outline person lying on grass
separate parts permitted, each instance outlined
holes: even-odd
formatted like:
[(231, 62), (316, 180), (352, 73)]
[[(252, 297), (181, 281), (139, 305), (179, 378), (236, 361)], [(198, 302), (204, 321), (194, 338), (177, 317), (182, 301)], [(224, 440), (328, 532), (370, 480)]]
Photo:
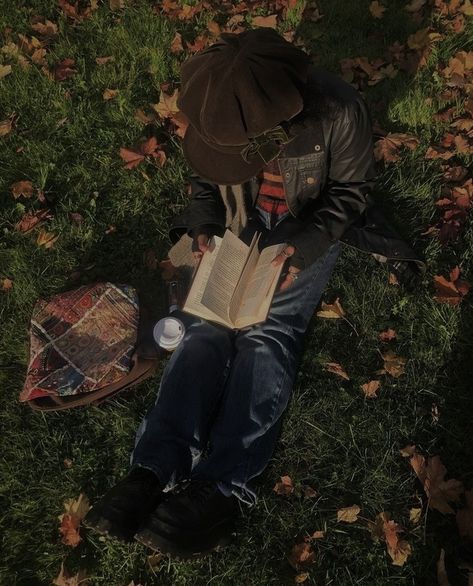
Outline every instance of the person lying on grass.
[(230, 542), (240, 505), (253, 505), (257, 499), (254, 481), (266, 467), (274, 449), (296, 375), (306, 329), (333, 270), (343, 242), (386, 257), (392, 270), (407, 282), (416, 272), (417, 257), (407, 244), (387, 228), (373, 204), (372, 191), (375, 180), (371, 124), (366, 105), (354, 89), (338, 77), (313, 67), (308, 55), (285, 40), (273, 29), (262, 28), (237, 34), (222, 34), (219, 40), (182, 64), (179, 106), (190, 122), (183, 141), (184, 155), (195, 173), (190, 178), (192, 194), (190, 203), (171, 228), (170, 237), (175, 243), (184, 233), (193, 237), (195, 258), (202, 256), (211, 235), (222, 235), (227, 226), (248, 242), (256, 230), (261, 233), (260, 246), (287, 243), (274, 262), (288, 265), (265, 322), (237, 332), (182, 313), (178, 315), (187, 325), (186, 334), (164, 370), (156, 402), (139, 426), (129, 474), (105, 494), (86, 516), (85, 525), (125, 540), (136, 539), (153, 549), (183, 557), (206, 553)]

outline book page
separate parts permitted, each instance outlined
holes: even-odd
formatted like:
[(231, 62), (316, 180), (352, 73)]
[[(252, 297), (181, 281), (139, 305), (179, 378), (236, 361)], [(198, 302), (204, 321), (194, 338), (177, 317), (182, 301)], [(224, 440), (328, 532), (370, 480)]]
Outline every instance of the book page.
[(258, 249), (257, 242), (259, 239), (259, 235), (258, 238), (254, 238), (250, 246), (250, 253), (247, 261), (235, 290), (234, 294), (231, 300), (229, 316), (232, 323), (235, 323), (246, 289), (258, 262), (260, 254)]
[(285, 248), (285, 244), (281, 243), (263, 249), (249, 281), (245, 289), (240, 307), (235, 324), (239, 328), (261, 322), (266, 318), (276, 286), (284, 264), (284, 262), (275, 267), (271, 265), (271, 261)]
[(182, 311), (184, 311), (211, 321), (215, 321), (231, 328), (231, 325), (207, 308), (202, 302), (202, 298), (211, 272), (216, 260), (222, 242), (222, 238), (214, 236), (211, 242), (210, 248), (203, 254), (195, 275)]
[(217, 255), (209, 274), (207, 283), (200, 302), (226, 322), (229, 321), (230, 305), (231, 300), (247, 259), (250, 248), (235, 235), (231, 231), (227, 230), (221, 241)]

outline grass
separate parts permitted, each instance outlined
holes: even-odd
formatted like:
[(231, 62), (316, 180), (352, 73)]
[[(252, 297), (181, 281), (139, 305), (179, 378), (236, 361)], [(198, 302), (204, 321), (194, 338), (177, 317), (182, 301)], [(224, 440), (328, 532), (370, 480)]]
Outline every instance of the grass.
[[(377, 192), (398, 228), (426, 257), (429, 269), (422, 287), (412, 294), (388, 284), (386, 270), (369, 257), (345, 249), (327, 290), (326, 299), (340, 298), (351, 322), (314, 319), (307, 337), (307, 346), (278, 447), (258, 486), (259, 502), (251, 511), (246, 509), (238, 527), (238, 541), (225, 551), (197, 561), (177, 562), (164, 559), (152, 570), (146, 558), (151, 552), (139, 545), (125, 546), (88, 533), (75, 551), (61, 544), (57, 529), (63, 501), (84, 491), (93, 502), (126, 472), (135, 430), (155, 394), (160, 373), (135, 391), (97, 407), (55, 414), (37, 414), (17, 402), (28, 359), (28, 322), (35, 299), (94, 280), (126, 281), (140, 288), (158, 316), (162, 310), (162, 290), (159, 274), (146, 268), (142, 257), (151, 247), (161, 259), (168, 249), (167, 228), (171, 219), (185, 204), (187, 167), (178, 142), (159, 127), (151, 129), (165, 145), (168, 161), (162, 169), (143, 167), (147, 175), (124, 169), (117, 152), (121, 146), (133, 146), (147, 131), (133, 118), (136, 109), (158, 101), (160, 83), (178, 80), (180, 59), (168, 51), (176, 30), (186, 35), (204, 30), (206, 15), (184, 24), (152, 13), (149, 2), (136, 0), (118, 16), (103, 2), (93, 17), (75, 26), (60, 15), (53, 0), (0, 2), (0, 30), (29, 34), (29, 18), (38, 13), (59, 23), (59, 35), (48, 51), (48, 63), (75, 58), (77, 75), (62, 83), (49, 80), (35, 65), (26, 70), (14, 64), (13, 73), (0, 81), (0, 120), (15, 112), (18, 118), (16, 130), (0, 140), (0, 278), (11, 278), (14, 289), (0, 294), (1, 329), (0, 360), (2, 452), (0, 470), (2, 545), (0, 585), (31, 586), (50, 584), (64, 560), (69, 570), (86, 569), (94, 586), (138, 584), (181, 585), (277, 585), (294, 583), (294, 571), (285, 559), (298, 536), (324, 528), (328, 536), (316, 544), (317, 558), (305, 583), (342, 586), (435, 585), (435, 563), (443, 546), (449, 555), (452, 584), (467, 584), (453, 563), (463, 556), (452, 518), (430, 511), (416, 527), (409, 522), (409, 508), (419, 505), (422, 491), (398, 449), (412, 441), (426, 454), (440, 454), (451, 475), (473, 485), (469, 367), (472, 353), (473, 317), (468, 299), (457, 309), (432, 300), (431, 276), (460, 264), (470, 281), (473, 235), (469, 224), (457, 242), (445, 247), (421, 233), (436, 218), (441, 174), (438, 163), (422, 159), (429, 142), (438, 138), (445, 128), (431, 118), (438, 109), (439, 82), (433, 72), (459, 50), (473, 46), (471, 26), (438, 42), (426, 68), (415, 77), (404, 74), (366, 89), (365, 97), (372, 108), (384, 100), (377, 117), (386, 130), (416, 133), (422, 142), (418, 150), (405, 153), (399, 164), (380, 169)], [(421, 26), (411, 20), (400, 0), (389, 2), (382, 21), (371, 19), (368, 2), (321, 1), (322, 21), (300, 23), (301, 34), (319, 64), (338, 73), (341, 57), (379, 57), (396, 39), (402, 43)], [(414, 552), (402, 569), (392, 566), (383, 545), (372, 541), (364, 523), (336, 524), (336, 509), (358, 502), (366, 519), (386, 509), (403, 525)], [(60, 235), (53, 249), (37, 247), (35, 234), (19, 234), (13, 227), (26, 211), (40, 207), (32, 200), (13, 200), (9, 185), (24, 178), (45, 191), (54, 215), (46, 229)], [(382, 365), (378, 333), (388, 327), (396, 329), (398, 337), (392, 348), (409, 359), (405, 375), (397, 379), (384, 376), (378, 399), (364, 401), (358, 386), (371, 379)], [(277, 497), (271, 488), (283, 473), (318, 490), (316, 499)], [(340, 362), (352, 377), (346, 382), (323, 370), (327, 360)], [(120, 89), (119, 97), (106, 103), (101, 97), (105, 88)], [(297, 21), (297, 7), (280, 26), (285, 30)], [(100, 67), (94, 62), (97, 56), (114, 56), (114, 60)], [(71, 223), (70, 212), (82, 213), (82, 224)], [(431, 414), (433, 404), (440, 410), (438, 421)], [(63, 465), (64, 458), (73, 460), (70, 469)]]

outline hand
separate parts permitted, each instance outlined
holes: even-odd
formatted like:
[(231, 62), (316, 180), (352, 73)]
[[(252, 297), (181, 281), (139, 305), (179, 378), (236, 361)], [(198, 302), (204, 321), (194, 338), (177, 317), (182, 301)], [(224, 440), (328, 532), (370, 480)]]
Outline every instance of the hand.
[(193, 235), (192, 251), (194, 258), (194, 260), (197, 264), (201, 260), (203, 253), (207, 251), (209, 247), (208, 242), (209, 244), (209, 234), (208, 234), (197, 229)]
[[(288, 272), (285, 278), (282, 282), (279, 288), (279, 291), (283, 291), (290, 287), (298, 277), (298, 273), (300, 272), (300, 269), (294, 266), (290, 265), (288, 269)], [(291, 245), (287, 245), (270, 263), (274, 266), (278, 266), (283, 263), (289, 258), (294, 255), (295, 251), (295, 247)]]

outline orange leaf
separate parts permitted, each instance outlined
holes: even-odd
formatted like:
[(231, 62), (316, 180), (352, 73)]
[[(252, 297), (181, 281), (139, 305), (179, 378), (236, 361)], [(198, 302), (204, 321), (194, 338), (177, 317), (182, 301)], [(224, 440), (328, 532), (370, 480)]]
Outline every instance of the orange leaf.
[(1, 288), (3, 291), (7, 291), (11, 290), (13, 286), (13, 282), (12, 280), (8, 278), (3, 278), (5, 279), (0, 280), (0, 284)]
[(11, 132), (12, 128), (12, 121), (11, 119), (7, 119), (5, 120), (0, 122), (0, 137), (6, 136), (7, 135)]
[(135, 167), (141, 163), (145, 159), (144, 155), (133, 150), (121, 147), (119, 152), (120, 156), (125, 163), (125, 168), (131, 169)]
[(88, 581), (86, 575), (85, 570), (80, 570), (76, 575), (72, 575), (65, 569), (63, 561), (61, 564), (61, 569), (59, 575), (52, 581), (53, 586), (85, 586)]
[(64, 502), (65, 513), (59, 516), (60, 524), (59, 530), (62, 536), (61, 542), (75, 548), (81, 540), (79, 532), (80, 523), (90, 509), (89, 502), (85, 494), (81, 493), (77, 499), (69, 499)]
[(416, 446), (411, 444), (406, 446), (400, 450), (400, 453), (402, 457), (409, 457), (413, 456), (416, 452)]
[(103, 100), (107, 101), (111, 100), (116, 97), (119, 94), (119, 90), (117, 89), (105, 89), (103, 93)]
[(45, 220), (50, 218), (51, 214), (49, 209), (41, 209), (35, 212), (30, 211), (26, 213), (22, 218), (15, 226), (15, 230), (25, 233), (27, 233), (35, 227)]
[(358, 505), (353, 505), (348, 507), (342, 508), (337, 511), (337, 520), (338, 522), (342, 521), (348, 523), (352, 523), (357, 521), (359, 514), (361, 510)]
[(370, 12), (374, 18), (381, 19), (383, 16), (386, 9), (386, 7), (381, 4), (378, 0), (374, 0), (370, 5), (369, 8)]
[(63, 81), (68, 79), (78, 72), (74, 69), (75, 61), (74, 59), (66, 58), (59, 62), (54, 66), (53, 72), (53, 76), (56, 81)]
[(376, 398), (378, 394), (376, 394), (380, 387), (380, 381), (378, 380), (373, 380), (360, 386), (366, 398)]
[(170, 48), (172, 53), (175, 54), (181, 53), (184, 49), (182, 42), (182, 35), (179, 33), (177, 31), (171, 43), (171, 47)]
[(462, 300), (464, 296), (468, 294), (470, 287), (469, 283), (459, 279), (460, 271), (459, 267), (457, 266), (450, 272), (450, 280), (445, 279), (443, 276), (438, 275), (434, 276), (434, 282), (436, 293), (433, 297), (436, 301), (453, 305), (458, 305)]
[(349, 376), (340, 364), (335, 362), (330, 362), (325, 364), (325, 369), (329, 372), (333, 373), (342, 378), (346, 380), (350, 380)]
[(396, 162), (400, 160), (400, 156), (398, 151), (401, 147), (405, 147), (413, 151), (419, 144), (419, 139), (413, 135), (404, 133), (388, 133), (386, 136), (378, 140), (375, 144), (374, 153), (376, 160), (383, 160), (386, 162)]
[(49, 248), (53, 247), (54, 243), (58, 240), (59, 236), (52, 233), (50, 233), (44, 230), (41, 230), (38, 235), (37, 240), (37, 244), (38, 246), (42, 246), (45, 248)]
[(275, 29), (277, 28), (277, 16), (278, 15), (275, 14), (267, 16), (266, 17), (260, 16), (253, 17), (252, 22), (253, 26), (258, 27), (267, 27)]
[(19, 181), (11, 185), (12, 193), (14, 198), (17, 199), (22, 196), (26, 198), (30, 198), (33, 194), (33, 186), (31, 181)]
[(396, 378), (400, 377), (404, 372), (404, 367), (407, 362), (406, 358), (396, 355), (392, 350), (388, 350), (386, 353), (382, 354), (382, 356), (384, 363), (384, 371)]
[(409, 511), (409, 518), (410, 522), (414, 524), (418, 524), (420, 522), (422, 514), (422, 508), (411, 508)]
[(328, 319), (341, 319), (346, 315), (340, 303), (339, 298), (337, 298), (333, 304), (327, 304), (322, 301), (321, 305), (321, 309), (316, 313), (317, 317), (320, 317)]
[(102, 57), (96, 57), (96, 59), (95, 60), (98, 65), (103, 65), (109, 62), (114, 60), (114, 57), (112, 56), (106, 56)]
[(301, 567), (305, 567), (309, 566), (313, 564), (315, 560), (315, 553), (310, 544), (305, 542), (294, 545), (290, 554), (288, 557), (288, 561), (293, 568), (297, 570)]
[(403, 531), (399, 524), (392, 520), (389, 512), (384, 511), (377, 515), (375, 522), (369, 522), (372, 535), (375, 539), (379, 539), (386, 542), (387, 551), (392, 560), (393, 565), (402, 566), (406, 561), (412, 550), (410, 545), (407, 541), (399, 540), (398, 534)]
[(274, 487), (273, 486), (273, 491), (280, 496), (290, 496), (294, 491), (294, 485), (292, 479), (288, 476), (282, 476), (278, 482), (277, 481)]
[(388, 342), (394, 339), (396, 339), (397, 335), (395, 330), (390, 328), (386, 330), (381, 332), (380, 331), (379, 338), (382, 342)]
[(310, 486), (308, 485), (303, 485), (302, 488), (304, 496), (308, 498), (314, 498), (318, 495), (317, 491)]
[(34, 17), (31, 21), (31, 29), (33, 30), (41, 36), (47, 39), (54, 37), (58, 34), (58, 29), (57, 25), (53, 22), (42, 17)]

